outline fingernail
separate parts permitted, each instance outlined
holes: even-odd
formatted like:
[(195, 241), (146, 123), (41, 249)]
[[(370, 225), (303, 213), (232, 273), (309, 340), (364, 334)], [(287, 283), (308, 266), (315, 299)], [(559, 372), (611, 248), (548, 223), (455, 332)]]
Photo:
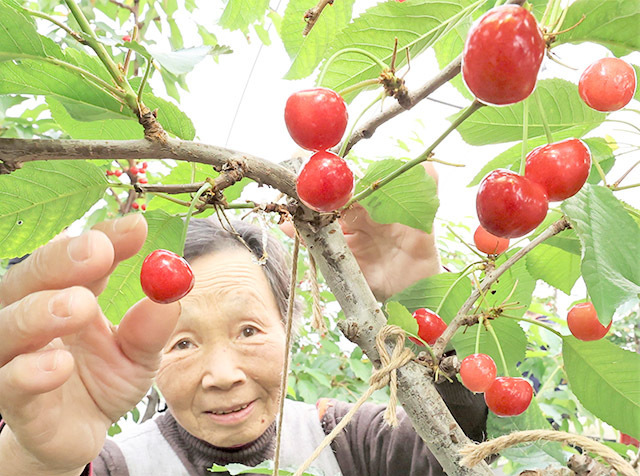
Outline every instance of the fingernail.
[(120, 234), (124, 234), (129, 232), (137, 226), (139, 222), (142, 218), (142, 215), (138, 213), (134, 213), (119, 219), (114, 222), (114, 231)]
[(63, 292), (57, 294), (49, 300), (48, 307), (50, 314), (54, 317), (62, 319), (68, 319), (71, 315), (73, 295), (71, 292)]
[(59, 353), (58, 349), (54, 351), (43, 352), (39, 357), (37, 361), (37, 366), (41, 371), (46, 372), (50, 372), (54, 371), (57, 367)]
[(90, 257), (92, 248), (91, 243), (91, 233), (86, 233), (84, 234), (72, 239), (69, 243), (67, 249), (69, 256), (72, 261), (79, 263), (86, 261)]

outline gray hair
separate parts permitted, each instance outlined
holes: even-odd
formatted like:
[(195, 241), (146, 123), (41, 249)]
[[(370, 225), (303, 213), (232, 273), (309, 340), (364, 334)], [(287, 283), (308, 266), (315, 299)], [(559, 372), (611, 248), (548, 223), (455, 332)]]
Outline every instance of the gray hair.
[[(198, 258), (209, 254), (231, 249), (244, 249), (250, 251), (261, 265), (278, 305), (283, 324), (286, 324), (289, 295), (291, 260), (288, 254), (280, 242), (270, 233), (253, 224), (237, 220), (232, 220), (233, 231), (226, 224), (224, 228), (217, 219), (212, 217), (203, 219), (194, 218), (190, 220), (184, 248), (184, 258), (191, 263)], [(302, 304), (296, 299), (294, 304), (293, 323), (293, 331), (295, 332), (301, 311)]]

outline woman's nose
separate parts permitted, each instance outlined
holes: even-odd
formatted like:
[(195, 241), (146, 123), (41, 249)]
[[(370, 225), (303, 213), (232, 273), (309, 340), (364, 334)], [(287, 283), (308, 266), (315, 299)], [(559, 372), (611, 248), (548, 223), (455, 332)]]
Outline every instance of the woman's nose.
[(225, 390), (229, 389), (236, 385), (239, 385), (246, 381), (246, 375), (241, 365), (241, 360), (233, 350), (225, 347), (208, 352), (203, 363), (203, 370), (202, 385), (204, 389), (215, 388)]

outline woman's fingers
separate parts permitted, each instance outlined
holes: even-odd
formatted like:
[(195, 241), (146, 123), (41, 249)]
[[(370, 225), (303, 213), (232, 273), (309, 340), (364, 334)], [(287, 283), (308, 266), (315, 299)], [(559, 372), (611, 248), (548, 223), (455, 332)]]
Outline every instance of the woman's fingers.
[(85, 288), (78, 286), (58, 291), (41, 291), (30, 295), (0, 310), (0, 334), (2, 341), (0, 348), (0, 367), (18, 355), (35, 351), (45, 346), (54, 339), (75, 333), (86, 327), (91, 320), (100, 318), (100, 310), (96, 299), (92, 292)]
[(166, 344), (174, 329), (181, 311), (180, 301), (168, 304), (159, 304), (145, 298), (132, 307), (124, 317), (118, 327), (117, 334), (117, 340), (122, 351), (133, 362), (154, 371), (157, 369), (161, 356), (160, 352)]

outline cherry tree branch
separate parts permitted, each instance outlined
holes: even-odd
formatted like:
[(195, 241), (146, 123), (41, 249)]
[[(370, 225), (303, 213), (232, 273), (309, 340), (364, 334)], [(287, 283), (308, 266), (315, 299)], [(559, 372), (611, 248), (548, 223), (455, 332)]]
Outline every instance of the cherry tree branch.
[(302, 34), (303, 36), (307, 36), (311, 30), (318, 20), (322, 12), (327, 5), (332, 5), (334, 0), (319, 0), (318, 4), (314, 7), (306, 11), (304, 17), (306, 24)]
[(506, 271), (540, 243), (553, 236), (570, 227), (568, 220), (564, 217), (554, 223), (526, 246), (521, 249), (500, 266), (487, 273), (479, 288), (475, 289), (463, 305), (459, 310), (455, 317), (444, 332), (437, 340), (433, 347), (434, 353), (437, 359), (441, 358), (447, 344), (457, 331), (461, 327), (469, 324), (469, 318), (468, 313), (474, 304), (482, 295), (486, 293), (492, 284)]

